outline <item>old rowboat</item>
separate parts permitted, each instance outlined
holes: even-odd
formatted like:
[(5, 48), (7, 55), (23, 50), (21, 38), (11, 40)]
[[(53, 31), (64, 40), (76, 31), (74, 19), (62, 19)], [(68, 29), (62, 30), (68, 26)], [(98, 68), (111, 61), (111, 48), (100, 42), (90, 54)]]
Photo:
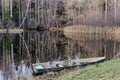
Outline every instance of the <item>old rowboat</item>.
[(82, 67), (90, 64), (94, 64), (102, 62), (105, 60), (105, 57), (93, 57), (95, 58), (90, 58), (76, 59), (71, 59), (67, 60), (57, 61), (48, 62), (38, 63), (32, 64), (34, 73), (36, 74), (40, 73), (44, 73), (50, 71), (55, 71), (53, 72), (58, 71), (60, 71), (66, 69), (70, 69), (76, 67)]

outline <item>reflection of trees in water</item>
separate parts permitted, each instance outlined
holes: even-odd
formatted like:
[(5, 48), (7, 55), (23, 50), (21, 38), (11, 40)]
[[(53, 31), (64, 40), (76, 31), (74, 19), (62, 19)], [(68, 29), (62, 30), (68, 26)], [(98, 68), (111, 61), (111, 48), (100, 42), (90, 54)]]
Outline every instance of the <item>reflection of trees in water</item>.
[(104, 39), (103, 37), (99, 39), (94, 37), (89, 39), (85, 37), (78, 39), (80, 40), (79, 42), (77, 38), (77, 41), (70, 39), (65, 37), (62, 33), (52, 32), (46, 31), (48, 32), (35, 32), (27, 33), (28, 38), (26, 38), (28, 42), (29, 46), (30, 54), (31, 52), (32, 61), (35, 62), (36, 60), (43, 61), (49, 61), (63, 59), (67, 59), (68, 57), (72, 58), (76, 58), (74, 57), (77, 56), (81, 58), (91, 57), (106, 56), (107, 56), (107, 59), (109, 59), (113, 58), (114, 55), (118, 53), (119, 47), (119, 42), (112, 40), (106, 39), (106, 38)]
[[(70, 39), (67, 35), (67, 38), (64, 36), (62, 32), (51, 32), (47, 31), (45, 32), (29, 32), (24, 34), (25, 40), (26, 42), (27, 40), (27, 45), (28, 45), (32, 60), (32, 62), (36, 62), (38, 60), (42, 62), (45, 61), (49, 61), (62, 59), (67, 59), (68, 57), (73, 58), (75, 58), (77, 56), (81, 58), (92, 57), (103, 56), (107, 56), (107, 59), (111, 59), (112, 58), (118, 53), (119, 53), (119, 46), (120, 42), (116, 40), (111, 40), (101, 37), (103, 38), (98, 38), (97, 36), (97, 40), (95, 37), (90, 38), (90, 39), (85, 36), (83, 37), (81, 36), (78, 41), (78, 35), (77, 40), (73, 39), (70, 36)], [(17, 35), (13, 37), (14, 53), (14, 57), (16, 65), (17, 64), (22, 60), (28, 61), (28, 57), (27, 52), (22, 40), (21, 41), (18, 35)], [(2, 45), (0, 51), (3, 52), (2, 49), (3, 46)], [(3, 57), (2, 53), (0, 53), (1, 57)], [(4, 57), (7, 59), (8, 59), (8, 57)]]
[[(113, 58), (116, 54), (120, 53), (119, 52), (119, 47), (120, 43), (119, 42), (119, 38), (118, 38), (115, 36), (110, 37), (110, 35), (108, 36), (103, 35), (105, 36), (103, 36), (99, 34), (98, 35), (92, 34), (94, 35), (90, 34), (92, 35), (88, 34), (79, 34), (77, 37), (77, 34), (72, 34), (68, 33), (70, 34), (65, 34), (67, 38), (72, 39), (70, 40), (74, 40), (71, 42), (75, 42), (80, 46), (78, 47), (76, 45), (76, 48), (82, 47), (80, 48), (83, 49), (79, 52), (81, 52), (81, 56), (79, 57), (93, 57), (102, 56), (106, 56), (108, 60), (109, 59)], [(113, 38), (114, 37), (116, 38)]]
[(28, 37), (29, 44), (28, 42), (29, 46), (29, 49), (32, 56), (32, 58), (34, 58), (33, 62), (34, 61), (36, 60), (34, 59), (39, 59), (41, 61), (52, 60), (54, 58), (55, 60), (55, 58), (57, 55), (56, 56), (57, 50), (56, 46), (57, 48), (56, 44), (52, 38), (52, 33), (50, 32), (41, 32), (43, 33), (40, 32), (36, 33), (38, 32), (34, 32), (32, 33), (28, 33), (29, 39)]
[(37, 60), (42, 61), (43, 61), (59, 60), (60, 59), (67, 59), (67, 57), (75, 58), (75, 55), (78, 55), (79, 52), (79, 56), (84, 52), (86, 51), (81, 49), (83, 48), (81, 47), (77, 44), (77, 43), (70, 40), (65, 37), (62, 33), (52, 32), (46, 31), (48, 32), (37, 32), (25, 33), (28, 35), (25, 35), (29, 37), (25, 38), (29, 40), (27, 40), (28, 42), (29, 48), (33, 63), (34, 62)]
[(71, 40), (68, 40), (68, 44), (66, 45), (65, 46), (65, 50), (64, 57), (67, 58), (65, 57), (69, 58), (67, 57), (74, 58), (76, 57), (74, 56), (76, 56), (80, 57), (81, 55), (84, 51), (82, 48), (83, 47), (81, 47), (75, 42)]
[[(89, 39), (89, 37), (87, 38), (86, 36), (84, 37), (81, 36), (78, 41), (78, 37), (77, 36), (77, 40), (73, 39), (70, 37), (70, 39), (67, 35), (67, 38), (64, 36), (62, 32), (51, 32), (48, 31), (44, 32), (29, 32), (24, 34), (25, 40), (26, 42), (27, 40), (27, 45), (28, 45), (32, 60), (32, 62), (36, 62), (38, 60), (42, 62), (45, 61), (49, 61), (63, 59), (61, 60), (69, 58), (67, 57), (74, 58), (77, 56), (81, 58), (92, 57), (103, 56), (107, 56), (107, 59), (111, 59), (112, 58), (118, 53), (119, 53), (119, 46), (120, 42), (116, 40), (111, 40), (101, 37), (103, 38), (98, 38), (97, 36), (97, 40), (95, 37)], [(28, 57), (26, 49), (24, 43), (23, 45), (23, 41), (19, 42), (20, 40), (21, 39), (17, 36), (14, 36), (13, 42), (14, 48), (14, 55), (15, 63), (18, 63), (22, 60), (28, 61)], [(8, 59), (8, 57), (4, 57), (7, 59)], [(3, 56), (2, 54), (1, 52), (1, 56)], [(21, 49), (20, 47), (21, 44)], [(1, 50), (2, 52), (2, 47)]]

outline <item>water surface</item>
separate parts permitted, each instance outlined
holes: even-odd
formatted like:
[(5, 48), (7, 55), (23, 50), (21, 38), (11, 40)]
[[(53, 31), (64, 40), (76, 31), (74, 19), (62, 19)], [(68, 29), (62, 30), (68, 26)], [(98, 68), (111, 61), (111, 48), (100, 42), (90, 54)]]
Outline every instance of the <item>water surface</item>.
[[(28, 74), (31, 76), (31, 74), (26, 71), (28, 71), (32, 73), (31, 69), (31, 65), (32, 63), (49, 61), (58, 60), (62, 60), (70, 58), (72, 59), (76, 58), (76, 56), (80, 58), (97, 57), (100, 57), (105, 56), (107, 60), (109, 60), (115, 58), (119, 53), (120, 44), (120, 40), (119, 36), (118, 36), (111, 34), (88, 34), (69, 33), (59, 32), (54, 32), (46, 31), (42, 32), (32, 31), (27, 31), (23, 33), (22, 32), (22, 37), (18, 34), (1, 34), (0, 41), (0, 52), (1, 50), (0, 57), (1, 57), (0, 64), (1, 62), (0, 69), (0, 75), (3, 79), (2, 75), (5, 74), (6, 77), (12, 79), (11, 77), (16, 74), (17, 74), (22, 78), (24, 77), (23, 74)], [(27, 76), (29, 75), (25, 75)]]

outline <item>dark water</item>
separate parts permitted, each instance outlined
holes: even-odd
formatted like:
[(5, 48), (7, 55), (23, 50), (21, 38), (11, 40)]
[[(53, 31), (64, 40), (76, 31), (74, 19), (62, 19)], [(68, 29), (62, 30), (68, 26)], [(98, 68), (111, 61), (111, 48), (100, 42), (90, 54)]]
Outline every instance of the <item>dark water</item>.
[[(109, 34), (83, 34), (73, 33), (55, 32), (49, 32), (51, 31), (38, 32), (34, 31), (30, 32), (28, 31), (21, 34), (0, 34), (0, 78), (5, 78), (2, 80), (6, 80), (8, 79), (13, 80), (13, 79), (15, 75), (17, 79), (19, 75), (20, 77), (20, 79), (27, 77), (28, 80), (32, 75), (31, 67), (30, 66), (32, 63), (49, 61), (58, 60), (62, 60), (70, 58), (76, 58), (76, 56), (80, 58), (97, 57), (105, 56), (107, 60), (109, 60), (117, 57), (120, 55), (118, 55), (120, 51), (120, 37), (119, 35)], [(29, 75), (29, 76), (26, 75), (30, 74)], [(13, 49), (12, 47), (13, 44)], [(26, 72), (29, 71), (28, 73)], [(27, 76), (22, 76), (25, 75)], [(21, 36), (22, 34), (22, 38)]]
[[(6, 35), (1, 34), (0, 41), (0, 48), (0, 55), (1, 59), (0, 62), (4, 64), (3, 62), (3, 58), (4, 58), (4, 62), (8, 61), (7, 64), (11, 63), (12, 61), (11, 46), (10, 46), (12, 42), (13, 46), (13, 58), (15, 63), (18, 64), (19, 64), (21, 60), (23, 60), (27, 62), (31, 61), (29, 62), (35, 63), (36, 61), (45, 62), (43, 61), (61, 60), (71, 58), (75, 58), (76, 56), (80, 58), (95, 57), (106, 56), (107, 59), (111, 59), (115, 57), (119, 52), (120, 45), (120, 41), (119, 36), (115, 37), (117, 36), (110, 34), (106, 35), (98, 34), (82, 34), (72, 33), (54, 32), (47, 31), (43, 32), (37, 32), (33, 31), (35, 32), (28, 32), (22, 33), (22, 35), (24, 38), (24, 42), (23, 39), (19, 35), (19, 34), (14, 35), (12, 34), (4, 34)], [(26, 46), (25, 47), (25, 42), (28, 45)], [(27, 47), (28, 49), (30, 51), (27, 51)]]

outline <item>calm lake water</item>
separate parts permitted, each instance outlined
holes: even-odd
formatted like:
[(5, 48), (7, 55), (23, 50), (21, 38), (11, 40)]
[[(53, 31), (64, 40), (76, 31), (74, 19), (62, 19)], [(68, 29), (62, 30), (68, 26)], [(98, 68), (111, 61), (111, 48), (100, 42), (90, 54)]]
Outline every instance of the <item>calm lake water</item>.
[[(24, 76), (22, 75), (26, 75), (28, 80), (32, 74), (31, 67), (26, 67), (33, 63), (40, 62), (50, 61), (57, 60), (62, 60), (70, 58), (72, 59), (77, 57), (81, 58), (96, 57), (106, 56), (106, 59), (109, 60), (114, 58), (119, 54), (120, 50), (120, 37), (119, 35), (107, 34), (87, 34), (73, 33), (55, 32), (46, 31), (42, 32), (38, 32), (34, 31), (30, 32), (31, 31), (27, 31), (21, 34), (0, 34), (0, 59), (1, 57), (0, 64), (0, 78), (4, 77), (5, 79), (2, 80), (8, 80), (8, 79), (12, 80), (14, 78), (11, 76), (16, 76), (16, 77), (20, 76), (21, 80)], [(29, 77), (28, 75), (29, 73)]]
[[(8, 63), (11, 63), (13, 59), (16, 64), (19, 64), (21, 60), (28, 61), (32, 61), (30, 62), (34, 63), (37, 61), (41, 62), (48, 61), (57, 60), (61, 60), (71, 58), (75, 58), (76, 56), (80, 58), (95, 57), (106, 56), (106, 57), (108, 60), (114, 58), (119, 52), (120, 44), (120, 40), (119, 36), (116, 36), (112, 34), (108, 34), (104, 35), (100, 34), (85, 34), (73, 33), (55, 32), (46, 31), (42, 32), (38, 32), (34, 31), (35, 32), (28, 32), (22, 33), (23, 38), (20, 37), (19, 34), (13, 35), (15, 34), (1, 34), (1, 36), (0, 41), (1, 39), (0, 52), (1, 50), (0, 56), (2, 57), (0, 61), (1, 61), (1, 63), (8, 61)], [(13, 55), (14, 57), (12, 58), (11, 47), (11, 43), (13, 43)], [(28, 51), (27, 49), (28, 47)], [(3, 60), (4, 58), (4, 62)]]

